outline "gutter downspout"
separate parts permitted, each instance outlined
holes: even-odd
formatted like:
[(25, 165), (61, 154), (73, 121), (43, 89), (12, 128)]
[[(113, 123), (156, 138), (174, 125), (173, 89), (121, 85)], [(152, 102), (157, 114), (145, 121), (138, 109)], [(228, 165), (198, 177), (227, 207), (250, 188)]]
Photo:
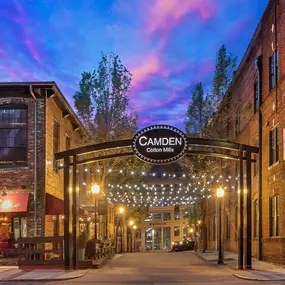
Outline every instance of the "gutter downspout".
[(258, 87), (257, 85), (258, 91), (258, 141), (259, 153), (258, 164), (259, 162), (258, 169), (258, 211), (259, 215), (258, 228), (258, 259), (261, 260), (263, 259), (262, 248), (262, 115), (261, 111), (262, 99), (262, 56), (260, 56), (256, 59), (256, 63), (258, 71)]
[(32, 85), (30, 83), (29, 87), (29, 91), (31, 95), (34, 99), (35, 100), (34, 105), (34, 237), (38, 236), (37, 235), (37, 208), (36, 204), (37, 196), (37, 100), (35, 94), (34, 94)]

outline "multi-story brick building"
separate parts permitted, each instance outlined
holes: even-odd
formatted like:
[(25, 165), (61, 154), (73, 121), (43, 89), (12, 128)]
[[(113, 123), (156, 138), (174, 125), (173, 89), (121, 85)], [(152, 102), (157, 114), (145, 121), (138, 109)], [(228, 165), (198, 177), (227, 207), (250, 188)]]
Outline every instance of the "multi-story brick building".
[(188, 220), (184, 218), (184, 213), (183, 208), (179, 208), (174, 206), (166, 206), (162, 207), (149, 207), (149, 215), (141, 220), (140, 223), (136, 240), (136, 248), (142, 251), (153, 250), (169, 250), (173, 242), (182, 242), (189, 234), (189, 229)]
[[(260, 154), (258, 163), (252, 166), (252, 225), (253, 255), (272, 262), (285, 263), (285, 194), (285, 107), (285, 0), (270, 0), (238, 69), (234, 75), (232, 85), (228, 93), (230, 112), (235, 115), (229, 123), (230, 136), (231, 140), (241, 143), (260, 147)], [(238, 214), (237, 193), (238, 187), (226, 192), (223, 203), (223, 231), (224, 245), (227, 250), (237, 251), (237, 220)], [(207, 244), (209, 248), (214, 248), (216, 244), (216, 206), (215, 201), (208, 200), (206, 207)]]
[[(15, 238), (30, 236), (46, 236), (63, 235), (63, 177), (54, 158), (55, 153), (82, 145), (88, 136), (87, 132), (66, 100), (57, 85), (53, 82), (35, 82), (33, 83), (0, 83), (0, 190), (2, 194), (0, 208), (0, 235), (4, 237), (13, 232)], [(90, 182), (89, 167), (81, 166), (78, 171), (78, 184), (80, 196), (81, 212), (80, 223), (89, 223), (89, 231), (92, 236), (94, 225), (91, 214), (94, 210), (90, 188)], [(113, 230), (113, 219), (109, 219), (109, 226), (98, 226), (101, 239), (106, 233), (104, 229), (108, 227)], [(85, 210), (91, 208), (91, 213)], [(80, 228), (84, 228), (83, 224)]]

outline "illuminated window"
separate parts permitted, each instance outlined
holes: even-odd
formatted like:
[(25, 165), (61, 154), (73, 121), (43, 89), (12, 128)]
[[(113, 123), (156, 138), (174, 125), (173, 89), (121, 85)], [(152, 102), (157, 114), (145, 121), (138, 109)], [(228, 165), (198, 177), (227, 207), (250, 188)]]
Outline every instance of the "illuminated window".
[(180, 236), (180, 227), (179, 226), (175, 226), (174, 229), (174, 236)]
[(259, 217), (258, 204), (258, 200), (255, 200), (254, 203), (254, 237), (258, 237), (258, 223)]
[(270, 221), (270, 236), (278, 236), (279, 234), (279, 196), (274, 196), (269, 198), (269, 203)]
[(269, 164), (270, 166), (277, 162), (278, 162), (279, 158), (279, 149), (278, 136), (279, 128), (277, 127), (271, 130), (270, 129), (269, 136)]

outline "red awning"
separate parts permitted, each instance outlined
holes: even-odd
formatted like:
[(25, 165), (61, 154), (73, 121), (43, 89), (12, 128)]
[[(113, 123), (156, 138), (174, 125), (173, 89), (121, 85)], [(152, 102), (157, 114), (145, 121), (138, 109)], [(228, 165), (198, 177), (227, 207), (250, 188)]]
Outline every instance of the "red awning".
[(15, 212), (26, 212), (27, 210), (28, 203), (29, 193), (16, 193), (10, 194), (8, 193), (5, 197), (0, 196), (0, 212), (6, 212), (4, 213)]
[(64, 201), (50, 194), (46, 193), (46, 214), (49, 215), (63, 215), (64, 213)]
[[(48, 193), (46, 193), (46, 215), (64, 215), (64, 201)], [(88, 211), (85, 210), (80, 208), (79, 210), (79, 214), (82, 215), (88, 216)]]

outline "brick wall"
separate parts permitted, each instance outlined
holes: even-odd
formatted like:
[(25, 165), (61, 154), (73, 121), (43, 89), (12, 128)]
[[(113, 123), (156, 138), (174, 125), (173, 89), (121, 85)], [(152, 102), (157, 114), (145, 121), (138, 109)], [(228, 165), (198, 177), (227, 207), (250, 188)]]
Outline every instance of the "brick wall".
[[(75, 147), (80, 145), (82, 140), (80, 131), (74, 129), (69, 118), (63, 118), (63, 112), (57, 100), (56, 102), (54, 97), (47, 98), (46, 88), (34, 87), (34, 92), (37, 98), (37, 180), (36, 209), (36, 226), (37, 234), (41, 236), (50, 234), (53, 230), (53, 223), (50, 223), (52, 217), (45, 217), (46, 211), (45, 198), (46, 192), (58, 198), (63, 199), (63, 176), (62, 170), (55, 174), (53, 166), (53, 120), (56, 119), (60, 126), (60, 151), (66, 150), (66, 142), (65, 137), (67, 133), (71, 140), (71, 147)], [(27, 165), (10, 168), (0, 168), (0, 175), (1, 187), (6, 187), (8, 192), (27, 192), (31, 193), (29, 199), (27, 216), (28, 224), (28, 235), (33, 237), (35, 224), (34, 197), (34, 118), (35, 102), (33, 98), (29, 93), (28, 84), (23, 86), (13, 85), (0, 87), (0, 105), (7, 104), (26, 104), (28, 109), (28, 138)], [(61, 219), (60, 233), (63, 233), (63, 220)], [(81, 177), (83, 168), (83, 166), (78, 176)]]
[[(261, 55), (263, 59), (262, 96), (262, 105), (261, 109), (263, 121), (262, 124), (262, 172), (263, 170), (262, 182), (262, 223), (263, 259), (269, 261), (285, 264), (285, 193), (285, 163), (283, 157), (283, 136), (282, 132), (285, 127), (285, 17), (285, 0), (276, 1), (270, 1), (243, 59), (233, 81), (233, 85), (231, 89), (231, 108), (234, 114), (238, 105), (241, 109), (241, 132), (238, 138), (235, 137), (235, 124), (234, 117), (231, 124), (232, 134), (231, 139), (244, 144), (255, 145), (258, 139), (258, 119), (257, 114), (254, 114), (254, 84), (257, 79), (257, 69), (255, 63), (256, 58)], [(279, 195), (280, 199), (279, 212), (279, 237), (270, 237), (269, 232), (269, 197), (275, 195)], [(279, 126), (279, 162), (272, 166), (269, 166), (269, 132), (274, 126)], [(269, 92), (269, 58), (277, 46), (278, 53), (278, 86)], [(232, 228), (234, 231), (234, 208), (237, 204), (237, 186), (229, 195), (224, 197), (224, 208), (230, 215), (232, 223)], [(237, 241), (232, 234), (231, 238), (225, 241), (224, 245), (227, 250), (237, 251)], [(252, 184), (252, 205), (258, 197), (258, 177), (253, 177)], [(253, 256), (258, 257), (258, 239), (253, 237), (253, 245), (252, 243)], [(206, 211), (206, 219), (212, 215), (213, 211), (213, 206), (208, 200)], [(254, 222), (253, 209), (252, 210), (252, 223)], [(225, 234), (225, 224), (222, 232)], [(211, 242), (207, 244), (212, 247)], [(235, 170), (231, 172), (234, 174)]]

